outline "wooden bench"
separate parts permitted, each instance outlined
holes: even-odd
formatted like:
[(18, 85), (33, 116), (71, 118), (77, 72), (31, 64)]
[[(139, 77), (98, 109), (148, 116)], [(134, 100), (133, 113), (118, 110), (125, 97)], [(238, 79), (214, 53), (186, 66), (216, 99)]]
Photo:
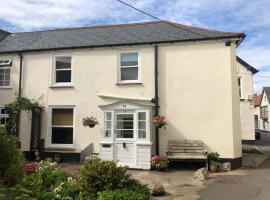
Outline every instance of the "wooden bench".
[(175, 161), (198, 161), (202, 162), (202, 161), (206, 163), (206, 167), (208, 166), (207, 157), (207, 151), (205, 150), (203, 142), (199, 140), (169, 140), (168, 143), (168, 147), (166, 151), (166, 155), (168, 160)]

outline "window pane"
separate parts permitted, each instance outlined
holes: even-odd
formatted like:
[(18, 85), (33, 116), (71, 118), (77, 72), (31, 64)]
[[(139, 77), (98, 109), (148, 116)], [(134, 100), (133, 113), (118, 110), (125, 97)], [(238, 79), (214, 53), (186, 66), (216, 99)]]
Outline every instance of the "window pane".
[(52, 130), (52, 136), (51, 143), (54, 144), (73, 144), (73, 128), (65, 128), (53, 127)]
[(138, 67), (131, 67), (129, 68), (121, 68), (121, 80), (138, 80)]
[(138, 138), (143, 139), (147, 138), (146, 137), (146, 130), (139, 130), (138, 133)]
[(56, 69), (70, 69), (71, 67), (71, 57), (69, 56), (62, 56), (60, 57), (56, 57)]
[(117, 138), (133, 138), (133, 130), (117, 130)]
[(111, 129), (111, 121), (106, 121), (105, 127), (106, 125), (105, 129)]
[(72, 126), (73, 124), (73, 109), (53, 109), (52, 112), (52, 125), (68, 125)]
[(120, 114), (118, 115), (117, 116), (117, 138), (133, 138), (133, 134), (134, 132), (133, 128), (134, 128), (133, 114)]
[(140, 121), (138, 122), (139, 126), (139, 129), (146, 129), (146, 121)]
[(64, 70), (60, 71), (56, 71), (56, 83), (67, 82), (65, 83), (70, 82), (71, 82), (71, 70)]
[(138, 53), (122, 53), (121, 56), (121, 66), (137, 66), (138, 64)]
[(10, 84), (10, 68), (6, 69), (0, 69), (0, 86), (9, 86)]
[(146, 113), (144, 112), (139, 112), (138, 115), (138, 120), (146, 120)]
[(113, 113), (109, 112), (104, 113), (106, 114), (105, 119), (106, 120), (112, 120), (112, 114)]

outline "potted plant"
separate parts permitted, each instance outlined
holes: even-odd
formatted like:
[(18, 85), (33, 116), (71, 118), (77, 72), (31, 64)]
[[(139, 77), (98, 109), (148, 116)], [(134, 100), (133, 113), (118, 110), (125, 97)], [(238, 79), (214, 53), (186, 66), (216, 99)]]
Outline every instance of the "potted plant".
[(96, 124), (99, 124), (97, 118), (92, 116), (90, 117), (84, 117), (82, 121), (84, 127), (85, 126), (89, 126), (91, 128), (95, 127)]
[(165, 116), (157, 115), (155, 116), (154, 117), (153, 122), (155, 123), (156, 127), (160, 128), (164, 127), (164, 129), (167, 124), (166, 119), (165, 121), (166, 117)]
[(220, 160), (219, 156), (221, 156), (216, 152), (211, 152), (213, 153), (209, 153), (207, 156), (208, 162), (209, 167), (211, 172), (214, 173), (218, 172), (218, 171), (220, 167)]
[(167, 169), (169, 161), (168, 160), (166, 156), (164, 156), (156, 155), (152, 157), (151, 160), (151, 168), (159, 171), (165, 171)]

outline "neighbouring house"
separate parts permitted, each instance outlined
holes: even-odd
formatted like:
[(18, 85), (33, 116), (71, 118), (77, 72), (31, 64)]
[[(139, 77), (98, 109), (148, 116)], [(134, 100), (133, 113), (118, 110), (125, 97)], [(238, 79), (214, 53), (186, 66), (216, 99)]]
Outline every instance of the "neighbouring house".
[(238, 80), (238, 85), (240, 100), (240, 111), (241, 127), (242, 139), (243, 141), (248, 140), (255, 140), (255, 132), (254, 113), (254, 109), (253, 88), (253, 75), (257, 73), (259, 71), (253, 67), (246, 62), (244, 60), (237, 56), (236, 58), (237, 62)]
[[(150, 169), (150, 155), (165, 153), (169, 139), (179, 139), (202, 140), (208, 152), (218, 152), (223, 161), (230, 161), (233, 168), (240, 167), (242, 157), (240, 115), (240, 107), (237, 80), (236, 48), (245, 37), (244, 33), (218, 31), (182, 25), (166, 21), (156, 21), (152, 22), (60, 29), (45, 31), (14, 33), (0, 32), (1, 37), (0, 48), (0, 105), (3, 116), (7, 117), (4, 106), (15, 98), (15, 92), (31, 99), (39, 99), (44, 106), (41, 118), (41, 134), (39, 139), (45, 139), (45, 155), (59, 154), (66, 160), (78, 161), (82, 153), (92, 144), (92, 153), (98, 153), (103, 159), (116, 160), (121, 164), (134, 168)], [(28, 152), (30, 148), (31, 132), (31, 116), (27, 113), (21, 113), (19, 135), (22, 150)], [(158, 114), (166, 116), (167, 124), (166, 129), (157, 129), (153, 123), (153, 116)], [(99, 124), (92, 128), (82, 126), (82, 119), (87, 116), (93, 116), (98, 118)]]
[(254, 119), (255, 129), (260, 129), (260, 124), (261, 122), (260, 123), (261, 118), (260, 115), (260, 105), (262, 96), (261, 94), (259, 95), (255, 94), (254, 97)]
[[(261, 96), (260, 101), (259, 109), (258, 120), (258, 129), (265, 131), (270, 131), (269, 125), (269, 121), (270, 113), (269, 115), (270, 103), (270, 87), (263, 87)], [(255, 111), (256, 113), (256, 110)]]

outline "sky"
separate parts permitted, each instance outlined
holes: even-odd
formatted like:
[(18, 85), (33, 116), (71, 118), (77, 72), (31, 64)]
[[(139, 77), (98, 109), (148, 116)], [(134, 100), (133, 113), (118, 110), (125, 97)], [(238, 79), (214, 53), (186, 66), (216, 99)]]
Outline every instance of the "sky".
[[(237, 50), (237, 54), (248, 63), (261, 71), (254, 76), (254, 89), (256, 93), (260, 93), (262, 86), (270, 86), (270, 42), (269, 38), (270, 32), (270, 0), (123, 0), (126, 2), (159, 18), (189, 25), (220, 30), (229, 31), (245, 32), (247, 36)], [(85, 26), (133, 22), (150, 21), (153, 19), (122, 4), (115, 0), (0, 0), (1, 9), (0, 14), (0, 28), (12, 32), (30, 31), (69, 27)]]

